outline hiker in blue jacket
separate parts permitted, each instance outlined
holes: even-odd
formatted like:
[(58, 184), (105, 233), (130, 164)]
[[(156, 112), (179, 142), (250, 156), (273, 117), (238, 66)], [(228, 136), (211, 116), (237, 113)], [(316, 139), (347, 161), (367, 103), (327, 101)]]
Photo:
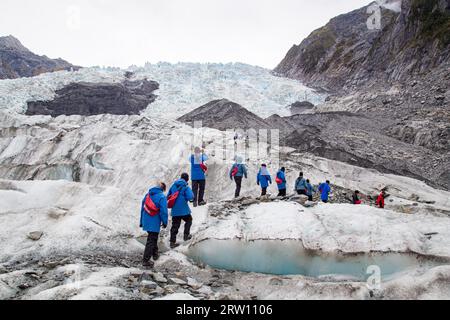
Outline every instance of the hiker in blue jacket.
[(168, 223), (168, 216), (167, 199), (164, 193), (166, 190), (166, 185), (160, 182), (159, 186), (150, 189), (148, 193), (144, 198), (142, 202), (141, 210), (140, 227), (149, 234), (148, 236), (143, 259), (143, 266), (152, 268), (154, 266), (154, 262), (150, 261), (152, 256), (155, 261), (159, 259), (158, 242), (161, 224), (165, 230)]
[(194, 148), (194, 154), (191, 155), (190, 159), (191, 168), (192, 188), (194, 196), (193, 203), (194, 207), (206, 205), (206, 201), (204, 199), (205, 190), (206, 186), (206, 174), (207, 168), (205, 163), (208, 159), (208, 157), (203, 150), (198, 147)]
[(330, 183), (331, 182), (327, 180), (325, 183), (320, 184), (319, 189), (320, 194), (321, 192), (321, 200), (325, 203), (327, 203), (329, 200), (329, 195), (331, 191)]
[(241, 186), (243, 178), (243, 177), (248, 178), (247, 173), (247, 169), (245, 165), (244, 166), (242, 157), (237, 156), (239, 157), (236, 157), (236, 161), (233, 165), (230, 171), (229, 175), (231, 180), (235, 179), (234, 180), (236, 184), (235, 197), (236, 198), (240, 197)]
[(172, 221), (171, 235), (170, 242), (170, 246), (172, 249), (178, 247), (177, 243), (177, 237), (180, 226), (182, 221), (186, 222), (185, 223), (184, 230), (184, 241), (187, 241), (191, 239), (190, 231), (192, 224), (193, 219), (191, 214), (191, 210), (189, 206), (189, 201), (191, 201), (195, 198), (192, 190), (188, 184), (189, 180), (189, 176), (186, 172), (181, 175), (181, 179), (177, 180), (170, 189), (168, 195), (168, 199), (177, 192), (179, 192), (178, 196), (173, 207), (171, 211)]
[(311, 184), (309, 179), (306, 180), (307, 184), (307, 191), (308, 201), (313, 201), (313, 196), (316, 191), (313, 185)]
[(285, 197), (286, 195), (287, 188), (286, 184), (287, 184), (285, 173), (286, 170), (285, 167), (282, 167), (278, 172), (276, 178), (276, 180), (279, 192), (278, 197)]
[(295, 191), (300, 195), (307, 195), (307, 183), (303, 173), (304, 172), (300, 172), (299, 176), (296, 181), (295, 186)]
[(272, 184), (272, 180), (266, 164), (262, 164), (261, 168), (258, 173), (257, 178), (257, 183), (260, 187), (261, 186), (262, 191), (261, 196), (265, 196), (267, 193), (267, 189), (270, 183), (271, 184)]

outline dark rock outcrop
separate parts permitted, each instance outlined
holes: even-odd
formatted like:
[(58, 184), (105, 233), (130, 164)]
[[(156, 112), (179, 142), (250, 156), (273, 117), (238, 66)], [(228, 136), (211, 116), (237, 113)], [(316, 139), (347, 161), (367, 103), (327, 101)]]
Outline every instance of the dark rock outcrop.
[(212, 101), (177, 119), (178, 121), (190, 124), (192, 124), (197, 121), (202, 121), (203, 127), (207, 127), (225, 131), (225, 130), (246, 129), (267, 129), (271, 127), (265, 120), (254, 114), (238, 104), (225, 99)]
[(449, 61), (450, 55), (450, 0), (403, 0), (401, 14), (381, 8), (381, 30), (370, 30), (367, 26), (367, 21), (370, 16), (367, 10), (368, 6), (334, 18), (325, 26), (315, 31), (299, 45), (293, 46), (287, 54), (285, 58), (274, 71), (281, 75), (301, 80), (308, 84), (334, 91), (345, 89), (349, 90), (376, 82), (405, 80), (415, 74), (422, 74)]
[(159, 88), (159, 83), (152, 81), (145, 80), (131, 81), (127, 80), (122, 83), (72, 83), (57, 91), (55, 99), (51, 101), (32, 101), (28, 102), (27, 115), (49, 115), (53, 117), (64, 115), (81, 115), (86, 116), (102, 114), (128, 115), (139, 114), (143, 109), (147, 108), (150, 103), (154, 102), (157, 96), (152, 93)]
[(314, 104), (311, 103), (307, 101), (301, 101), (303, 102), (298, 101), (298, 102), (293, 103), (289, 108), (292, 115), (299, 114), (300, 114), (306, 111), (311, 110), (315, 107)]
[(38, 56), (30, 51), (20, 43), (20, 41), (12, 36), (8, 36), (6, 37), (0, 37), (0, 79), (13, 79), (23, 77), (32, 77), (44, 73), (65, 70), (78, 70), (80, 67), (75, 66), (62, 59), (51, 59), (45, 56)]

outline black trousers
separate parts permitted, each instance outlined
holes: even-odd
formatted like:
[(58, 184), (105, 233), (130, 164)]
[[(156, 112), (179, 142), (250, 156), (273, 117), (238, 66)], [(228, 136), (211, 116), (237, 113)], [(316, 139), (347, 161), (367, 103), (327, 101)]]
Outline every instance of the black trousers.
[(190, 231), (192, 224), (193, 219), (191, 215), (187, 215), (189, 216), (177, 217), (172, 217), (172, 222), (171, 235), (170, 242), (172, 243), (176, 243), (178, 232), (181, 225), (182, 220), (183, 221), (185, 222), (184, 231), (184, 236), (186, 237), (190, 235)]
[(238, 198), (240, 195), (242, 181), (243, 177), (241, 175), (240, 177), (236, 176), (234, 178), (236, 185), (235, 198)]
[(153, 232), (148, 232), (148, 236), (144, 253), (144, 258), (142, 259), (146, 262), (150, 261), (151, 257), (157, 255), (158, 253), (158, 243), (159, 233)]
[(308, 195), (308, 201), (312, 202), (313, 200), (313, 195)]
[(307, 191), (305, 190), (297, 190), (298, 195), (307, 195)]
[(262, 188), (262, 191), (261, 196), (265, 196), (267, 193), (267, 186), (266, 188)]
[(285, 197), (287, 192), (287, 191), (286, 189), (283, 189), (279, 190), (278, 198), (279, 197)]
[(204, 201), (204, 197), (206, 184), (206, 180), (193, 180), (192, 183), (192, 187), (194, 195), (194, 205), (197, 206), (197, 204), (202, 202)]

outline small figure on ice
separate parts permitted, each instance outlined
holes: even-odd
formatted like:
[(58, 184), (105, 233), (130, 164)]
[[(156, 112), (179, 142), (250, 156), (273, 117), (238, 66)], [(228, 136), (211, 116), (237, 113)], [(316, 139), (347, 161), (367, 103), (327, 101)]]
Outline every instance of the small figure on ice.
[(276, 181), (278, 188), (279, 192), (278, 197), (286, 197), (287, 191), (287, 184), (285, 172), (286, 172), (286, 168), (284, 167), (282, 167), (277, 173), (276, 177)]
[(194, 194), (193, 203), (194, 207), (206, 205), (204, 198), (206, 186), (206, 173), (208, 169), (205, 163), (208, 159), (208, 157), (200, 147), (196, 147), (194, 150), (194, 154), (191, 155), (190, 159), (191, 167), (192, 189)]
[(243, 178), (244, 176), (247, 180), (247, 169), (243, 161), (242, 157), (238, 156), (237, 156), (235, 162), (232, 167), (230, 171), (230, 179), (235, 181), (236, 185), (235, 196), (236, 199), (240, 196), (241, 186)]
[(302, 172), (300, 172), (299, 176), (296, 181), (295, 186), (295, 191), (300, 195), (307, 195), (307, 183), (305, 178), (304, 177), (304, 173)]
[(321, 194), (321, 198), (322, 202), (327, 203), (329, 202), (329, 196), (331, 192), (331, 189), (330, 182), (328, 179), (326, 182), (321, 184), (318, 189)]
[(267, 166), (266, 164), (262, 164), (258, 174), (257, 177), (257, 186), (258, 184), (261, 188), (262, 189), (261, 196), (263, 196), (267, 195), (267, 189), (270, 183), (271, 185), (272, 183), (272, 179), (270, 174), (267, 168)]

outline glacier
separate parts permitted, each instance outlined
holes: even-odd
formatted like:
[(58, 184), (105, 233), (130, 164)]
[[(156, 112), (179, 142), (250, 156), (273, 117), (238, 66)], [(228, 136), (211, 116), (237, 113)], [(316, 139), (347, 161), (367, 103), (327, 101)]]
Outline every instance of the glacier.
[[(301, 169), (316, 184), (329, 178), (335, 186), (372, 195), (387, 186), (391, 195), (383, 211), (366, 203), (360, 207), (342, 203), (318, 204), (307, 208), (294, 199), (281, 201), (273, 196), (258, 200), (259, 191), (255, 175), (260, 163), (248, 162), (250, 178), (243, 181), (242, 199), (233, 201), (234, 183), (227, 177), (231, 163), (220, 156), (225, 149), (234, 148), (233, 134), (206, 128), (201, 129), (206, 151), (210, 155), (207, 194), (208, 206), (194, 208), (193, 240), (174, 250), (168, 250), (168, 230), (163, 231), (160, 238), (161, 258), (152, 272), (141, 270), (142, 240), (145, 235), (139, 227), (140, 203), (148, 188), (161, 180), (170, 183), (189, 168), (188, 158), (196, 130), (173, 119), (215, 98), (227, 97), (261, 116), (288, 113), (288, 104), (306, 98), (319, 104), (325, 97), (295, 81), (275, 77), (265, 69), (241, 64), (161, 64), (130, 68), (138, 78), (147, 77), (160, 83), (159, 99), (140, 115), (126, 116), (27, 116), (23, 115), (27, 99), (51, 99), (57, 89), (73, 81), (108, 82), (123, 81), (124, 70), (109, 68), (89, 68), (74, 72), (57, 72), (32, 78), (0, 81), (0, 299), (152, 299), (186, 297), (201, 299), (248, 299), (255, 296), (261, 299), (416, 299), (450, 298), (450, 265), (447, 261), (450, 257), (450, 193), (429, 186), (418, 180), (362, 168), (285, 148), (281, 149), (282, 160), (286, 167), (290, 190)], [(319, 256), (330, 257), (377, 254), (388, 257), (385, 267), (391, 276), (384, 278), (380, 289), (373, 290), (360, 278), (327, 270), (321, 274), (254, 270), (243, 267), (233, 273), (218, 265), (214, 268), (191, 256), (198, 246), (208, 243), (207, 250), (227, 255), (244, 250), (258, 259), (265, 258), (258, 254), (266, 244), (274, 244), (277, 250), (279, 241), (286, 242), (288, 252), (294, 246)], [(157, 289), (144, 288), (141, 279), (150, 276), (157, 284)], [(26, 236), (35, 231), (43, 232), (40, 240), (34, 241)], [(177, 285), (172, 278), (183, 278), (187, 285)], [(277, 194), (276, 186), (271, 185), (268, 193)], [(413, 263), (416, 257), (423, 259), (424, 263)], [(261, 244), (255, 248), (248, 244), (256, 241)], [(220, 247), (220, 241), (225, 241), (230, 247)], [(271, 158), (261, 159), (271, 165)], [(391, 270), (395, 263), (399, 270)], [(270, 167), (272, 173), (279, 168)]]
[[(240, 63), (218, 64), (183, 63), (174, 64), (164, 63), (157, 64), (147, 64), (142, 67), (130, 67), (127, 71), (132, 71), (136, 80), (145, 78), (156, 81), (160, 84), (160, 89), (155, 93), (160, 97), (142, 114), (151, 117), (174, 119), (199, 107), (213, 100), (226, 98), (239, 104), (262, 117), (268, 117), (273, 114), (290, 115), (288, 106), (294, 102), (307, 100), (316, 105), (324, 101), (325, 96), (303, 85), (297, 81), (275, 76), (268, 70), (263, 68)], [(51, 100), (55, 97), (55, 91), (73, 82), (112, 83), (117, 83), (125, 80), (124, 69), (92, 67), (73, 72), (64, 71), (44, 74), (33, 78), (23, 78), (12, 80), (4, 80), (0, 82), (0, 109), (22, 113), (26, 111), (26, 101)]]

